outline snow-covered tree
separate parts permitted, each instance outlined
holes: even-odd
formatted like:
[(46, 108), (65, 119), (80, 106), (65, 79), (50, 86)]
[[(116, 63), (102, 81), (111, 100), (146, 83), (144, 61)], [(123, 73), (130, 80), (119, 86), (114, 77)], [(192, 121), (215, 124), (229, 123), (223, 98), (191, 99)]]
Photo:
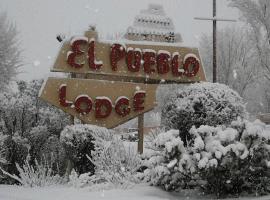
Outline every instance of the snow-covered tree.
[(270, 113), (270, 88), (269, 87), (265, 87), (264, 90), (265, 103), (266, 105), (265, 104), (266, 112)]
[(59, 136), (61, 131), (69, 122), (68, 117), (60, 110), (50, 106), (42, 101), (38, 97), (38, 93), (41, 86), (43, 80), (34, 80), (29, 83), (22, 81), (18, 82), (18, 92), (5, 92), (0, 94), (0, 121), (2, 121), (2, 126), (0, 123), (0, 129), (6, 134), (12, 135), (17, 132), (24, 137), (26, 133), (29, 133), (33, 127), (40, 126), (46, 126), (49, 132)]
[(17, 74), (18, 73), (18, 69), (21, 65), (22, 64), (20, 56), (21, 51), (20, 50), (18, 46), (18, 42), (16, 26), (8, 21), (6, 14), (2, 13), (0, 13), (0, 91), (2, 91), (7, 88), (8, 84), (12, 81)]
[[(36, 160), (40, 163), (45, 157), (50, 164), (55, 166), (57, 165), (61, 167), (63, 163), (55, 163), (59, 161), (65, 162), (63, 160), (64, 156), (63, 151), (60, 147), (61, 146), (59, 138), (62, 130), (69, 122), (69, 118), (61, 111), (48, 105), (38, 99), (38, 92), (42, 84), (42, 80), (40, 81), (35, 80), (28, 83), (22, 81), (18, 82), (18, 91), (16, 92), (11, 91), (0, 93), (0, 133), (6, 137), (0, 137), (0, 150), (4, 148), (4, 156), (8, 164), (4, 166), (5, 170), (11, 173), (18, 175), (18, 172), (15, 163), (18, 163), (21, 167), (24, 163), (26, 158), (28, 159), (29, 163), (34, 165)], [(52, 168), (59, 172), (56, 166)], [(53, 142), (49, 140), (53, 137)], [(55, 157), (59, 158), (58, 160), (54, 159)], [(45, 148), (47, 150), (42, 152)]]
[(270, 0), (260, 0), (256, 1), (252, 0), (230, 0), (230, 5), (233, 7), (238, 8), (241, 14), (241, 19), (248, 25), (250, 29), (252, 34), (249, 39), (254, 43), (253, 48), (257, 51), (252, 55), (258, 59), (258, 62), (265, 71), (264, 74), (270, 81)]
[[(225, 84), (229, 86), (235, 90), (242, 96), (244, 95), (248, 88), (258, 81), (258, 66), (256, 57), (254, 57), (255, 51), (253, 47), (253, 43), (250, 39), (251, 32), (246, 28), (225, 28), (217, 33), (218, 40), (217, 47), (217, 58), (218, 74), (217, 78), (219, 83)], [(205, 35), (201, 38), (200, 45), (200, 50), (204, 65), (207, 75), (208, 79), (211, 80), (212, 74), (212, 35)]]

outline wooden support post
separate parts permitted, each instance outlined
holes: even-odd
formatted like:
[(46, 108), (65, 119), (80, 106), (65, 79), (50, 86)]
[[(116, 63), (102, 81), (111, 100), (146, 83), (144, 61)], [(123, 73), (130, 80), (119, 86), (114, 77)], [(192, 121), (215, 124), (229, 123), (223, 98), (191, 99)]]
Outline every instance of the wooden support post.
[(143, 153), (144, 133), (144, 114), (142, 114), (138, 116), (138, 153), (142, 154)]
[[(74, 166), (74, 164), (71, 159), (68, 159), (67, 162), (66, 169), (66, 173), (65, 175), (69, 181), (69, 175), (70, 175), (72, 170)], [(70, 116), (70, 124), (73, 125), (75, 124), (75, 117), (71, 115)], [(76, 78), (76, 74), (72, 73), (70, 75), (71, 78)]]
[[(73, 125), (75, 124), (75, 120), (74, 116), (70, 115), (70, 124)], [(70, 76), (72, 78), (76, 78), (76, 74), (75, 73), (71, 73)]]
[(74, 125), (75, 123), (74, 124), (75, 119), (74, 116), (70, 115), (70, 125)]

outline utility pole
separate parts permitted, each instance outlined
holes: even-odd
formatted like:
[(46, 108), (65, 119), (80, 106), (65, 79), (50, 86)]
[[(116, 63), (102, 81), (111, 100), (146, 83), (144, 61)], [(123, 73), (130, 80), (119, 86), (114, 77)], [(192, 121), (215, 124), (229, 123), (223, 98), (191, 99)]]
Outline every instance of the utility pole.
[(196, 20), (204, 20), (213, 21), (213, 81), (214, 83), (217, 82), (217, 21), (235, 22), (237, 21), (235, 20), (229, 19), (225, 19), (217, 18), (216, 10), (217, 12), (216, 5), (216, 0), (213, 0), (213, 18), (197, 17), (193, 18)]
[(217, 82), (217, 57), (216, 52), (217, 54), (216, 49), (216, 40), (217, 38), (216, 39), (217, 34), (216, 36), (217, 30), (217, 21), (215, 20), (216, 18), (216, 0), (213, 0), (213, 83)]

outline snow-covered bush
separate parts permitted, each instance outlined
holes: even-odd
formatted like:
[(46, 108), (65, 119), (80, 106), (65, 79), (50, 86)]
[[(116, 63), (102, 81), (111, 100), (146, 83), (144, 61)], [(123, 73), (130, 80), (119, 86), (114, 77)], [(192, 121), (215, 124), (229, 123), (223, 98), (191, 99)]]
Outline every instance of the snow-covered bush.
[[(2, 167), (7, 171), (13, 174), (19, 175), (18, 174), (19, 172), (17, 171), (16, 164), (17, 162), (20, 166), (24, 164), (24, 160), (27, 158), (28, 154), (30, 148), (28, 140), (22, 137), (17, 133), (16, 133), (12, 136), (3, 134), (0, 138), (0, 148), (3, 152), (2, 156), (6, 162)], [(0, 181), (0, 183), (10, 184), (14, 183), (14, 180), (9, 178), (8, 176), (1, 176)]]
[(61, 143), (59, 138), (55, 135), (49, 136), (46, 141), (42, 146), (40, 152), (40, 157), (48, 162), (48, 163), (51, 167), (53, 171), (58, 173), (59, 175), (63, 176), (66, 172), (66, 157), (67, 159), (66, 153)]
[(93, 134), (94, 139), (95, 149), (92, 153), (91, 161), (95, 164), (95, 174), (93, 179), (97, 183), (107, 183), (114, 187), (126, 188), (137, 182), (138, 180), (136, 177), (137, 171), (141, 165), (141, 161), (139, 156), (136, 151), (136, 149), (131, 146), (127, 143), (123, 142), (118, 136), (108, 131), (107, 134)]
[(149, 182), (153, 185), (162, 187), (164, 189), (169, 191), (178, 189), (179, 187), (183, 188), (187, 188), (190, 183), (192, 183), (192, 175), (195, 171), (195, 167), (179, 135), (179, 130), (171, 130), (166, 132), (161, 133), (156, 136), (153, 141), (149, 142), (148, 147), (152, 151), (147, 156), (144, 164), (147, 168), (144, 172), (144, 180)]
[[(4, 165), (5, 164), (7, 164), (7, 161), (5, 157), (5, 151), (6, 151), (3, 147), (3, 141), (5, 137), (0, 131), (0, 167)], [(0, 181), (2, 177), (0, 175)]]
[(95, 175), (103, 178), (110, 183), (116, 186), (124, 187), (128, 187), (128, 185), (137, 182), (136, 175), (137, 171), (141, 165), (139, 156), (134, 148), (130, 146), (126, 146), (122, 141), (122, 140), (114, 138), (115, 139), (104, 146), (104, 148), (97, 150), (94, 157), (95, 158), (94, 162), (97, 171)]
[(270, 131), (265, 128), (265, 124), (258, 121), (252, 123), (239, 118), (228, 126), (219, 126), (215, 127), (211, 126), (203, 125), (197, 128), (194, 125), (190, 131), (191, 139), (187, 146), (184, 145), (176, 130), (172, 130), (160, 134), (149, 144), (152, 151), (144, 163), (148, 168), (144, 172), (144, 179), (154, 185), (160, 186), (166, 190), (174, 190), (192, 187), (199, 187), (206, 193), (210, 193), (214, 194), (218, 197), (247, 193), (259, 195), (270, 193)]
[(244, 192), (259, 195), (270, 193), (270, 132), (266, 130), (263, 123), (256, 121), (253, 123), (239, 119), (236, 121), (232, 122), (231, 126), (226, 128), (222, 127), (218, 127), (202, 126), (197, 129), (193, 127), (190, 132), (193, 138), (190, 148), (190, 153), (193, 157), (194, 162), (197, 167), (197, 173), (201, 176), (199, 177), (207, 182), (203, 187), (204, 191), (211, 193), (215, 193), (218, 197), (226, 195), (238, 195)]
[[(17, 84), (19, 91), (9, 91), (0, 93), (0, 131), (4, 137), (3, 141), (4, 141), (3, 145), (0, 144), (0, 149), (5, 149), (4, 154), (8, 163), (3, 166), (3, 168), (10, 173), (18, 175), (18, 172), (15, 163), (17, 163), (22, 166), (27, 156), (31, 165), (35, 165), (35, 160), (41, 161), (44, 156), (42, 151), (45, 147), (44, 144), (48, 143), (48, 139), (54, 136), (59, 139), (61, 130), (70, 122), (68, 116), (63, 112), (41, 101), (38, 97), (39, 90), (43, 80), (34, 80), (28, 83), (20, 80)], [(7, 180), (1, 179), (1, 182), (9, 183), (11, 179)], [(62, 158), (58, 161), (64, 162)], [(63, 162), (58, 164), (63, 165)]]
[(213, 126), (230, 124), (234, 120), (236, 120), (238, 116), (242, 117), (246, 115), (244, 104), (242, 98), (234, 91), (227, 86), (222, 84), (214, 83), (196, 83), (178, 91), (168, 98), (165, 104), (162, 109), (162, 118), (161, 120), (162, 124), (167, 130), (172, 129), (176, 129), (180, 131), (180, 135), (185, 144), (185, 145), (190, 138), (189, 131), (192, 126), (198, 127), (201, 125), (208, 125)]
[[(69, 176), (69, 184), (75, 187), (83, 187), (87, 186), (92, 188), (96, 186), (96, 189), (113, 188), (127, 188), (138, 181), (136, 177), (137, 171), (140, 167), (141, 161), (139, 156), (134, 148), (125, 143), (114, 133), (105, 128), (103, 128), (91, 125), (76, 125), (74, 126), (67, 126), (61, 134), (61, 142), (71, 150), (75, 149), (74, 157), (77, 157), (76, 149), (85, 155), (90, 163), (94, 165), (95, 174), (91, 169), (82, 173), (78, 172), (75, 165), (75, 170), (73, 170)], [(81, 151), (79, 146), (87, 146), (87, 143), (91, 143), (95, 147), (91, 146), (87, 150)]]
[(43, 81), (44, 80), (34, 80), (28, 83), (22, 81), (18, 82), (18, 92), (11, 91), (0, 94), (0, 130), (5, 134), (12, 135), (16, 132), (25, 138), (25, 134), (29, 133), (33, 127), (42, 126), (46, 126), (48, 130), (51, 134), (60, 135), (61, 130), (69, 123), (69, 119), (67, 115), (63, 112), (43, 102), (38, 96), (39, 90)]
[(4, 159), (4, 154), (5, 150), (1, 149), (3, 150), (0, 150), (0, 167), (2, 163), (3, 164), (6, 164), (7, 162), (5, 158)]
[(59, 176), (54, 174), (53, 171), (50, 166), (46, 162), (42, 164), (35, 161), (35, 165), (30, 165), (28, 161), (26, 160), (22, 167), (16, 163), (16, 166), (19, 173), (19, 175), (11, 174), (0, 168), (3, 173), (4, 174), (17, 181), (22, 185), (26, 187), (41, 187), (55, 185), (64, 183), (64, 179)]
[(70, 176), (69, 174), (69, 180), (68, 184), (73, 187), (76, 188), (81, 188), (87, 186), (92, 185), (91, 173), (90, 172), (88, 173), (78, 174), (74, 169), (71, 172)]
[(78, 124), (77, 125), (67, 126), (64, 129), (61, 133), (60, 138), (60, 140), (64, 148), (70, 162), (72, 162), (73, 168), (80, 174), (89, 172), (94, 173), (94, 166), (91, 161), (87, 158), (87, 155), (91, 156), (91, 154), (94, 149), (94, 142), (93, 144), (94, 139), (93, 135), (96, 134), (101, 135), (105, 134), (104, 135), (108, 134), (108, 129), (92, 125), (88, 125)]
[[(154, 128), (156, 129), (151, 129), (149, 133), (143, 137), (145, 137), (145, 145), (147, 148), (151, 148), (151, 142), (156, 139), (156, 136), (157, 138), (159, 134), (164, 133), (165, 129), (163, 128)], [(148, 145), (149, 143), (150, 145), (150, 146)]]
[[(35, 159), (41, 160), (40, 159), (42, 155), (41, 148), (48, 138), (50, 134), (48, 131), (46, 126), (36, 126), (31, 129), (29, 133), (26, 134), (26, 138), (28, 139), (30, 145), (30, 149), (29, 152), (32, 158), (33, 157)], [(35, 161), (33, 160), (31, 161), (33, 162)], [(29, 163), (32, 164), (31, 162)]]
[[(28, 159), (30, 165), (35, 166), (35, 159), (40, 163), (43, 159), (47, 160), (52, 167), (53, 173), (60, 172), (61, 175), (64, 174), (64, 170), (66, 163), (64, 150), (60, 142), (60, 133), (69, 122), (69, 117), (63, 112), (41, 101), (38, 97), (39, 90), (43, 81), (41, 80), (34, 80), (28, 83), (23, 81), (17, 82), (18, 91), (8, 91), (0, 94), (0, 132), (4, 136), (0, 138), (0, 150), (4, 149), (4, 156), (7, 162), (3, 167), (4, 170), (12, 174), (20, 175), (15, 163), (21, 166), (24, 164), (24, 160)], [(12, 183), (15, 181), (7, 176), (3, 176), (0, 180), (1, 183)]]

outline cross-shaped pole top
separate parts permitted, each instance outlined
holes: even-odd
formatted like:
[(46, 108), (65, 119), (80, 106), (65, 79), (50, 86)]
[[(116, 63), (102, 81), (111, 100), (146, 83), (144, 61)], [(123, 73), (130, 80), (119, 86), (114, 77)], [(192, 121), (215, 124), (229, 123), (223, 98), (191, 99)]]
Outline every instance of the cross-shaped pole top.
[(214, 83), (217, 82), (217, 63), (216, 42), (217, 36), (216, 38), (217, 21), (235, 22), (237, 21), (232, 19), (217, 18), (216, 15), (216, 0), (213, 0), (213, 17), (196, 17), (193, 19), (198, 20), (202, 20), (213, 21), (213, 81)]

